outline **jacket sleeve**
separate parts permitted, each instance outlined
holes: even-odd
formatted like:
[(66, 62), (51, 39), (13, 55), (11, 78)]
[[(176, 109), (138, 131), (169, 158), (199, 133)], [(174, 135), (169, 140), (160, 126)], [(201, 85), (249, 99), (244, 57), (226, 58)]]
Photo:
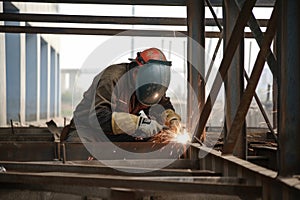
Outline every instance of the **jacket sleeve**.
[(99, 79), (95, 94), (95, 103), (94, 107), (96, 114), (97, 119), (102, 129), (105, 134), (113, 134), (111, 120), (112, 122), (112, 107), (115, 106), (115, 99), (113, 95), (116, 83), (117, 83), (119, 76), (118, 78), (118, 73), (114, 72), (114, 70), (110, 69), (109, 69), (105, 71), (104, 72)]

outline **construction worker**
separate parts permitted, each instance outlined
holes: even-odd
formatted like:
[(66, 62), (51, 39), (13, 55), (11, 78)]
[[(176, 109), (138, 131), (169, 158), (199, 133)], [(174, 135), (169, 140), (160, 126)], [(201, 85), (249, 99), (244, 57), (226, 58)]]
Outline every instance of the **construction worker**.
[(162, 51), (156, 48), (150, 48), (138, 53), (135, 59), (128, 59), (132, 62), (111, 65), (98, 74), (94, 79), (92, 84), (89, 89), (85, 92), (83, 98), (74, 111), (68, 135), (61, 138), (70, 141), (78, 141), (77, 131), (82, 141), (93, 141), (92, 137), (99, 137), (94, 133), (104, 135), (111, 141), (121, 142), (122, 141), (145, 141), (165, 128), (176, 128), (180, 122), (181, 118), (175, 111), (170, 101), (170, 98), (165, 95), (170, 82), (170, 72), (171, 62), (166, 60), (166, 58)]

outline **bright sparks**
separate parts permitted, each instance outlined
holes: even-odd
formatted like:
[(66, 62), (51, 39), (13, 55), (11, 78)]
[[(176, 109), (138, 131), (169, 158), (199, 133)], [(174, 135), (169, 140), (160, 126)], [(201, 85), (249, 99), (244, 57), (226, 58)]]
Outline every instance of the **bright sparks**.
[(190, 135), (186, 132), (180, 134), (176, 134), (178, 135), (173, 139), (177, 142), (180, 143), (185, 144), (191, 141)]

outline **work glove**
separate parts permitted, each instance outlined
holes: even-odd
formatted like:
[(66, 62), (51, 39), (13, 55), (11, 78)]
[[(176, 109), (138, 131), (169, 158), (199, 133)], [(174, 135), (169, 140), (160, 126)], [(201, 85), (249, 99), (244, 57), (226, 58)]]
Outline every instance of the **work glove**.
[(137, 116), (132, 114), (121, 112), (113, 112), (112, 115), (112, 129), (114, 134), (120, 134), (127, 133), (125, 134), (141, 137), (150, 137), (162, 130), (163, 126), (158, 123), (157, 121), (146, 118), (147, 117)]
[(170, 128), (170, 130), (176, 133), (180, 133), (182, 128), (181, 122), (181, 118), (179, 114), (178, 114), (174, 111), (171, 109), (166, 109), (162, 114), (162, 120), (164, 125)]
[(113, 112), (112, 115), (112, 130), (114, 134), (123, 134), (125, 133), (129, 135), (133, 135), (138, 127), (139, 119), (139, 117), (135, 115), (123, 112)]
[(139, 119), (138, 130), (142, 131), (144, 133), (143, 136), (144, 137), (150, 137), (156, 134), (161, 130), (163, 129), (163, 126), (158, 123), (157, 121), (153, 120), (143, 117), (140, 116)]

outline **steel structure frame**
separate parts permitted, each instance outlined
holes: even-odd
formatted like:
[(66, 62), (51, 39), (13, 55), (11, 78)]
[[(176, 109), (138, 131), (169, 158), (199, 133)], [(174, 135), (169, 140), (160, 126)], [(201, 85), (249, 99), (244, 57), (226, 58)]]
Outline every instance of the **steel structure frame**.
[[(266, 60), (272, 72), (275, 81), (278, 85), (279, 89), (279, 115), (278, 125), (279, 129), (278, 136), (280, 164), (278, 174), (282, 176), (291, 176), (300, 174), (300, 148), (297, 143), (300, 139), (299, 133), (300, 129), (297, 115), (300, 111), (299, 100), (299, 66), (299, 55), (295, 55), (300, 51), (293, 39), (299, 40), (299, 30), (293, 26), (295, 10), (300, 7), (300, 3), (281, 0), (267, 0), (258, 1), (254, 0), (241, 1), (237, 0), (233, 4), (239, 11), (232, 33), (227, 35), (229, 39), (225, 47), (223, 59), (219, 68), (220, 75), (214, 79), (214, 83), (206, 101), (203, 98), (203, 91), (201, 81), (208, 79), (200, 77), (189, 67), (190, 81), (194, 89), (199, 95), (199, 100), (202, 105), (199, 109), (201, 113), (198, 130), (194, 138), (201, 138), (205, 131), (207, 121), (222, 84), (226, 77), (240, 41), (247, 37), (254, 37), (260, 47), (253, 71), (250, 78), (242, 71), (248, 82), (237, 107), (236, 114), (232, 116), (232, 121), (226, 137), (222, 156), (214, 154), (208, 154), (214, 157), (211, 161), (233, 154), (235, 147), (239, 145), (243, 123), (251, 101), (253, 97), (259, 102), (255, 89)], [(60, 16), (62, 20), (56, 21), (55, 15), (23, 14), (17, 15), (4, 13), (0, 13), (0, 20), (59, 22), (84, 23), (88, 18), (91, 23), (127, 24), (174, 25), (188, 26), (188, 31), (183, 33), (194, 39), (204, 46), (203, 37), (218, 37), (219, 41), (215, 51), (215, 55), (219, 48), (221, 39), (224, 35), (221, 24), (226, 27), (226, 23), (220, 23), (212, 9), (210, 9), (213, 14), (215, 22), (210, 19), (205, 21), (203, 13), (200, 13), (206, 4), (209, 8), (213, 6), (222, 6), (222, 1), (218, 0), (207, 1), (185, 0), (152, 1), (148, 0), (137, 1), (127, 0), (86, 0), (64, 0), (59, 3), (114, 4), (125, 5), (154, 5), (177, 6), (187, 6), (188, 10), (187, 20), (179, 18), (172, 19), (154, 18), (149, 19), (133, 17), (120, 18), (116, 17)], [(24, 187), (25, 181), (33, 180), (32, 188), (43, 178), (47, 178), (52, 184), (56, 184), (55, 179), (64, 180), (71, 184), (79, 181), (79, 184), (93, 183), (100, 188), (116, 179), (117, 183), (110, 186), (122, 187), (130, 189), (136, 188), (149, 190), (158, 182), (154, 180), (134, 179), (125, 179), (134, 183), (131, 188), (120, 179), (100, 177), (91, 178), (83, 175), (57, 173), (53, 174), (19, 173), (9, 173), (0, 180), (4, 182), (17, 183)], [(27, 33), (77, 34), (89, 35), (93, 34), (110, 35), (125, 31), (117, 29), (86, 29), (18, 26), (0, 26), (0, 32)], [(198, 184), (172, 182), (163, 180), (155, 190), (171, 191), (179, 186), (185, 188), (187, 192), (214, 193), (216, 190), (202, 182)], [(274, 7), (271, 19), (258, 23), (251, 10), (256, 6), (265, 6)], [(286, 189), (282, 197), (289, 196), (288, 192), (293, 191), (292, 197), (296, 197), (299, 193), (299, 181), (289, 182), (280, 179), (275, 185)], [(132, 35), (155, 36), (174, 36), (174, 31), (155, 31), (135, 30)], [(204, 25), (215, 25), (219, 26), (220, 32), (205, 32)], [(277, 33), (276, 45), (277, 51), (277, 57), (270, 49), (270, 45)], [(272, 133), (276, 135), (260, 104), (261, 110)], [(224, 186), (233, 194), (242, 196), (229, 185)], [(267, 23), (267, 31), (262, 33), (259, 24)], [(208, 166), (207, 162), (202, 165), (216, 172), (216, 164)], [(33, 0), (29, 2), (41, 2), (58, 3), (54, 0)], [(252, 186), (244, 190), (259, 192), (259, 188)], [(200, 149), (196, 148), (197, 157), (192, 155), (191, 159), (198, 160)], [(252, 32), (245, 34), (244, 29), (248, 24)], [(197, 66), (203, 71), (202, 61), (197, 61)], [(266, 182), (276, 178), (276, 173), (272, 174)], [(190, 48), (188, 55), (193, 56), (195, 49)], [(238, 149), (237, 155), (243, 156), (240, 152), (246, 148)], [(263, 198), (274, 196), (265, 192)], [(280, 19), (279, 28), (276, 27), (278, 16)], [(200, 158), (201, 163), (211, 160)], [(201, 58), (201, 52), (197, 52), (197, 56)], [(224, 190), (220, 190), (224, 194), (228, 194)], [(297, 91), (292, 91), (295, 85)], [(265, 182), (264, 177), (259, 180)], [(238, 163), (244, 163), (241, 159)], [(293, 38), (288, 36), (292, 34)], [(239, 189), (243, 190), (243, 186)]]

